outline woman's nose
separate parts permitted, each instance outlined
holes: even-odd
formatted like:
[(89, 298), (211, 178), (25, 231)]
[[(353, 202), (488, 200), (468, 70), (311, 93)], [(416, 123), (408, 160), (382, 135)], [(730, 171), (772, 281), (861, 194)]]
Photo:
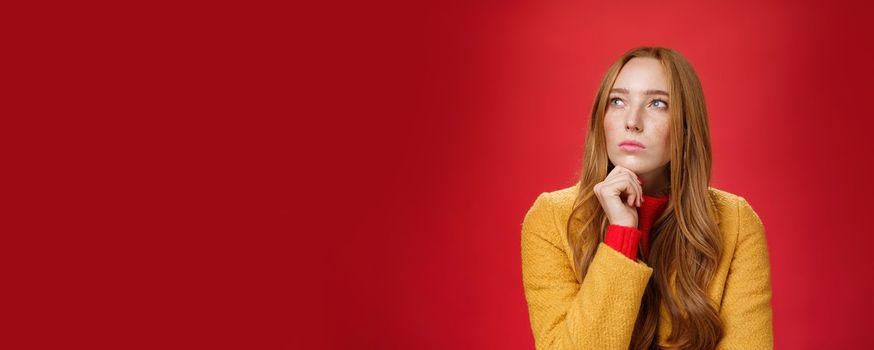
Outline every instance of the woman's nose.
[(626, 119), (626, 130), (631, 131), (638, 131), (638, 132), (642, 130), (641, 121), (641, 112), (636, 109), (632, 109), (629, 113)]

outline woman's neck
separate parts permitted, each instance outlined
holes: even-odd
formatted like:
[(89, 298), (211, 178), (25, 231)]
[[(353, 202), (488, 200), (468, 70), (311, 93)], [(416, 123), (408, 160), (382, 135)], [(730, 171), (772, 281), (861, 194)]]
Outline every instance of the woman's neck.
[(648, 173), (638, 174), (643, 182), (642, 187), (644, 195), (655, 197), (662, 197), (669, 194), (669, 185), (670, 181), (666, 167)]

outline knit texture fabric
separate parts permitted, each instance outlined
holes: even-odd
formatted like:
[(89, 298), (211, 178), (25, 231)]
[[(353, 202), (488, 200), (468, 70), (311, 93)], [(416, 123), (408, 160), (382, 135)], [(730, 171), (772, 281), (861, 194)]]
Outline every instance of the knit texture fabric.
[(651, 228), (655, 221), (667, 207), (669, 196), (651, 196), (644, 194), (640, 207), (635, 207), (638, 214), (638, 227), (630, 227), (622, 225), (610, 224), (605, 235), (604, 243), (631, 259), (636, 261), (638, 250), (638, 244), (640, 244), (644, 260), (648, 255), (649, 245), (651, 241), (650, 232)]
[[(632, 259), (603, 243), (599, 243), (584, 280), (578, 284), (573, 258), (566, 236), (566, 223), (579, 187), (579, 182), (571, 187), (540, 194), (525, 215), (521, 227), (522, 280), (536, 349), (628, 349), (644, 291), (654, 270), (640, 259)], [(724, 335), (716, 349), (773, 349), (771, 294), (769, 255), (763, 223), (750, 205), (743, 197), (710, 187), (709, 192), (713, 213), (720, 230), (724, 251), (716, 272), (705, 291), (723, 322)], [(656, 342), (663, 347), (671, 329), (669, 314), (662, 305)]]

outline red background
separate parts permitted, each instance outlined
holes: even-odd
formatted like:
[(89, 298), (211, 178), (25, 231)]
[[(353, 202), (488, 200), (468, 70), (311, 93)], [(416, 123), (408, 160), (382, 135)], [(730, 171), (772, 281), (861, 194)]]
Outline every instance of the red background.
[(580, 165), (588, 115), (599, 80), (611, 62), (632, 46), (653, 45), (676, 48), (693, 64), (703, 82), (708, 105), (715, 161), (713, 186), (747, 197), (764, 222), (771, 251), (775, 339), (777, 349), (874, 348), (867, 319), (874, 309), (868, 248), (874, 242), (867, 217), (874, 194), (869, 184), (872, 83), (870, 9), (849, 1), (700, 3), (696, 2), (428, 2), (361, 2), (346, 4), (187, 3), (126, 5), (89, 3), (9, 9), (7, 55), (3, 153), (6, 169), (4, 228), (5, 339), (27, 349), (53, 343), (103, 348), (165, 347), (334, 348), (468, 348), (531, 349), (533, 344), (521, 282), (520, 235), (522, 217), (538, 193), (573, 185)]

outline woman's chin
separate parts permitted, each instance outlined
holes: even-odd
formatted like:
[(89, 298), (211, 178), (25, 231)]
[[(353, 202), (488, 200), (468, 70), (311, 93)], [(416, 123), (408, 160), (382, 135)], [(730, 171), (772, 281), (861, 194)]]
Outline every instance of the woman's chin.
[(650, 170), (649, 169), (646, 165), (633, 161), (620, 161), (622, 162), (618, 162), (614, 163), (614, 164), (628, 169), (637, 174)]

